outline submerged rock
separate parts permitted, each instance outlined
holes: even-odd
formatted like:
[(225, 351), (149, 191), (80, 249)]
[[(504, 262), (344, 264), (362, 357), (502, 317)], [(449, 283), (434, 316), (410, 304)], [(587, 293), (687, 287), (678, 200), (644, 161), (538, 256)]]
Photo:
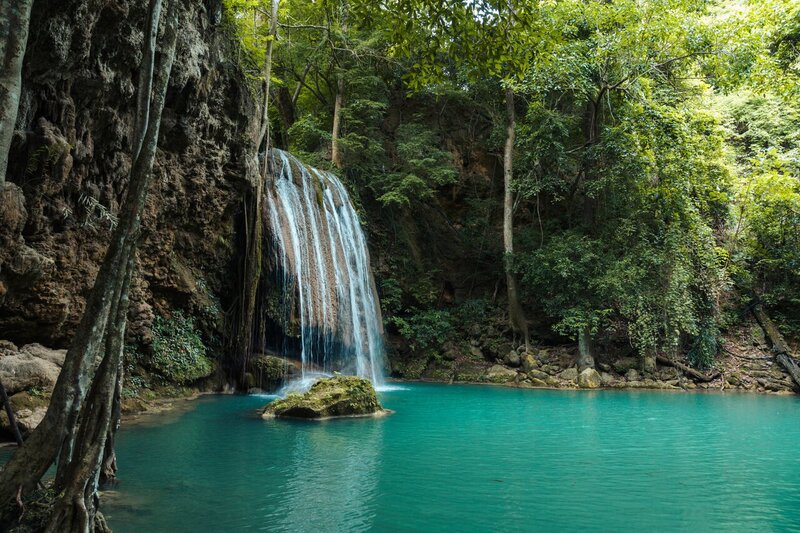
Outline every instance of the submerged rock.
[(277, 400), (267, 405), (262, 412), (263, 418), (272, 418), (276, 417), (287, 418), (322, 419), (339, 417), (362, 416), (377, 414), (385, 412), (378, 400), (375, 390), (369, 380), (353, 376), (333, 376), (335, 377), (319, 379), (305, 394), (291, 394), (285, 398)]

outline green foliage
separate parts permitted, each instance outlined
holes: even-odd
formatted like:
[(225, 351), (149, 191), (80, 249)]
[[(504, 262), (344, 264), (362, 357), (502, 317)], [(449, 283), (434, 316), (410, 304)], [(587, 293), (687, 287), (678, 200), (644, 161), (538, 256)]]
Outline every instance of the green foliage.
[(446, 310), (429, 309), (425, 310), (411, 309), (408, 317), (394, 317), (392, 321), (402, 336), (407, 340), (412, 351), (423, 351), (428, 348), (441, 345), (441, 343), (450, 338), (453, 332), (453, 318), (450, 312)]
[(738, 285), (748, 293), (758, 295), (781, 320), (787, 332), (800, 335), (800, 322), (797, 318), (800, 306), (800, 107), (796, 102), (786, 101), (774, 95), (756, 95), (743, 92), (720, 100), (720, 106), (729, 118), (730, 142), (735, 151), (739, 173), (736, 185), (735, 207), (729, 244), (733, 272)]
[(181, 311), (175, 311), (170, 318), (156, 316), (153, 326), (152, 354), (147, 365), (167, 380), (176, 383), (187, 383), (208, 376), (212, 371), (212, 365), (206, 354), (206, 349), (197, 331), (191, 318), (186, 316)]
[(387, 206), (410, 207), (413, 202), (430, 199), (438, 188), (455, 183), (457, 176), (450, 154), (438, 148), (440, 142), (436, 133), (419, 123), (407, 123), (399, 126), (395, 133), (396, 171), (380, 175), (370, 185), (376, 192), (378, 201)]

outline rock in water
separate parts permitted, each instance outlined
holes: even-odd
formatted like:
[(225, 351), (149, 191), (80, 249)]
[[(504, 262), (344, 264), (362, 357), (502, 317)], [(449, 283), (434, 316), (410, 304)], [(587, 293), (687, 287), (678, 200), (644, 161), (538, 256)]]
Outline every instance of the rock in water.
[(305, 394), (291, 394), (286, 398), (277, 400), (267, 405), (262, 413), (262, 417), (267, 418), (279, 417), (286, 418), (321, 419), (340, 417), (361, 416), (383, 413), (384, 409), (379, 402), (374, 388), (369, 380), (353, 376), (333, 376), (335, 377), (319, 379)]

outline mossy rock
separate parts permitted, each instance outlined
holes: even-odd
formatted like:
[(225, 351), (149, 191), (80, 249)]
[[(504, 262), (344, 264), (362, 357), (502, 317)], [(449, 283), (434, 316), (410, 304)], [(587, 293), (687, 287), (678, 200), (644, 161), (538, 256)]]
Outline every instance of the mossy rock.
[(249, 382), (245, 383), (247, 388), (256, 387), (265, 390), (274, 390), (286, 381), (294, 377), (299, 373), (294, 365), (286, 359), (270, 355), (260, 355), (253, 358), (249, 363)]
[(365, 416), (383, 413), (385, 412), (378, 400), (374, 387), (367, 379), (351, 376), (333, 376), (335, 377), (319, 379), (305, 394), (291, 394), (285, 398), (274, 401), (266, 406), (261, 414), (265, 418), (284, 418), (321, 419), (340, 417)]

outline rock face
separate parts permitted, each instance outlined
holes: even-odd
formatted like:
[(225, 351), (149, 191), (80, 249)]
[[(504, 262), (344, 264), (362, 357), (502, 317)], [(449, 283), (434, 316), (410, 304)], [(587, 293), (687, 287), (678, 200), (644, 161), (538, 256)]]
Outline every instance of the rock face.
[[(34, 429), (42, 420), (48, 407), (50, 395), (63, 365), (66, 350), (51, 350), (39, 344), (29, 344), (18, 349), (12, 342), (0, 341), (0, 380), (4, 384), (14, 411), (20, 431), (25, 435)], [(8, 419), (4, 409), (0, 409), (0, 430), (11, 435)]]
[(600, 375), (595, 369), (591, 368), (586, 368), (579, 374), (577, 379), (579, 387), (592, 389), (600, 387), (602, 383), (602, 380)]
[[(130, 146), (147, 0), (126, 0), (98, 3), (87, 0), (36, 0), (32, 12), (17, 124), (10, 152), (6, 186), (0, 188), (0, 336), (21, 343), (40, 342), (53, 347), (66, 347), (84, 310), (85, 301), (110, 237), (110, 216), (117, 215), (125, 194), (131, 162)], [(257, 171), (252, 147), (258, 109), (235, 58), (237, 51), (221, 21), (221, 1), (188, 2), (189, 12), (181, 24), (177, 52), (165, 106), (151, 192), (144, 210), (137, 268), (132, 287), (128, 336), (147, 344), (155, 314), (180, 307), (196, 318), (206, 340), (223, 337), (223, 312), (233, 294), (231, 268), (237, 242), (234, 230), (241, 208), (242, 192), (249, 190)]]
[(299, 376), (300, 372), (296, 365), (296, 362), (272, 355), (259, 355), (249, 360), (248, 365), (248, 371), (245, 378), (245, 384), (248, 389), (255, 388), (268, 391), (275, 390), (285, 382)]
[(262, 413), (263, 418), (285, 418), (322, 419), (341, 417), (364, 416), (385, 412), (379, 402), (374, 388), (370, 382), (363, 378), (352, 376), (333, 376), (335, 377), (319, 379), (305, 394), (291, 394), (286, 398), (274, 401), (266, 406)]

